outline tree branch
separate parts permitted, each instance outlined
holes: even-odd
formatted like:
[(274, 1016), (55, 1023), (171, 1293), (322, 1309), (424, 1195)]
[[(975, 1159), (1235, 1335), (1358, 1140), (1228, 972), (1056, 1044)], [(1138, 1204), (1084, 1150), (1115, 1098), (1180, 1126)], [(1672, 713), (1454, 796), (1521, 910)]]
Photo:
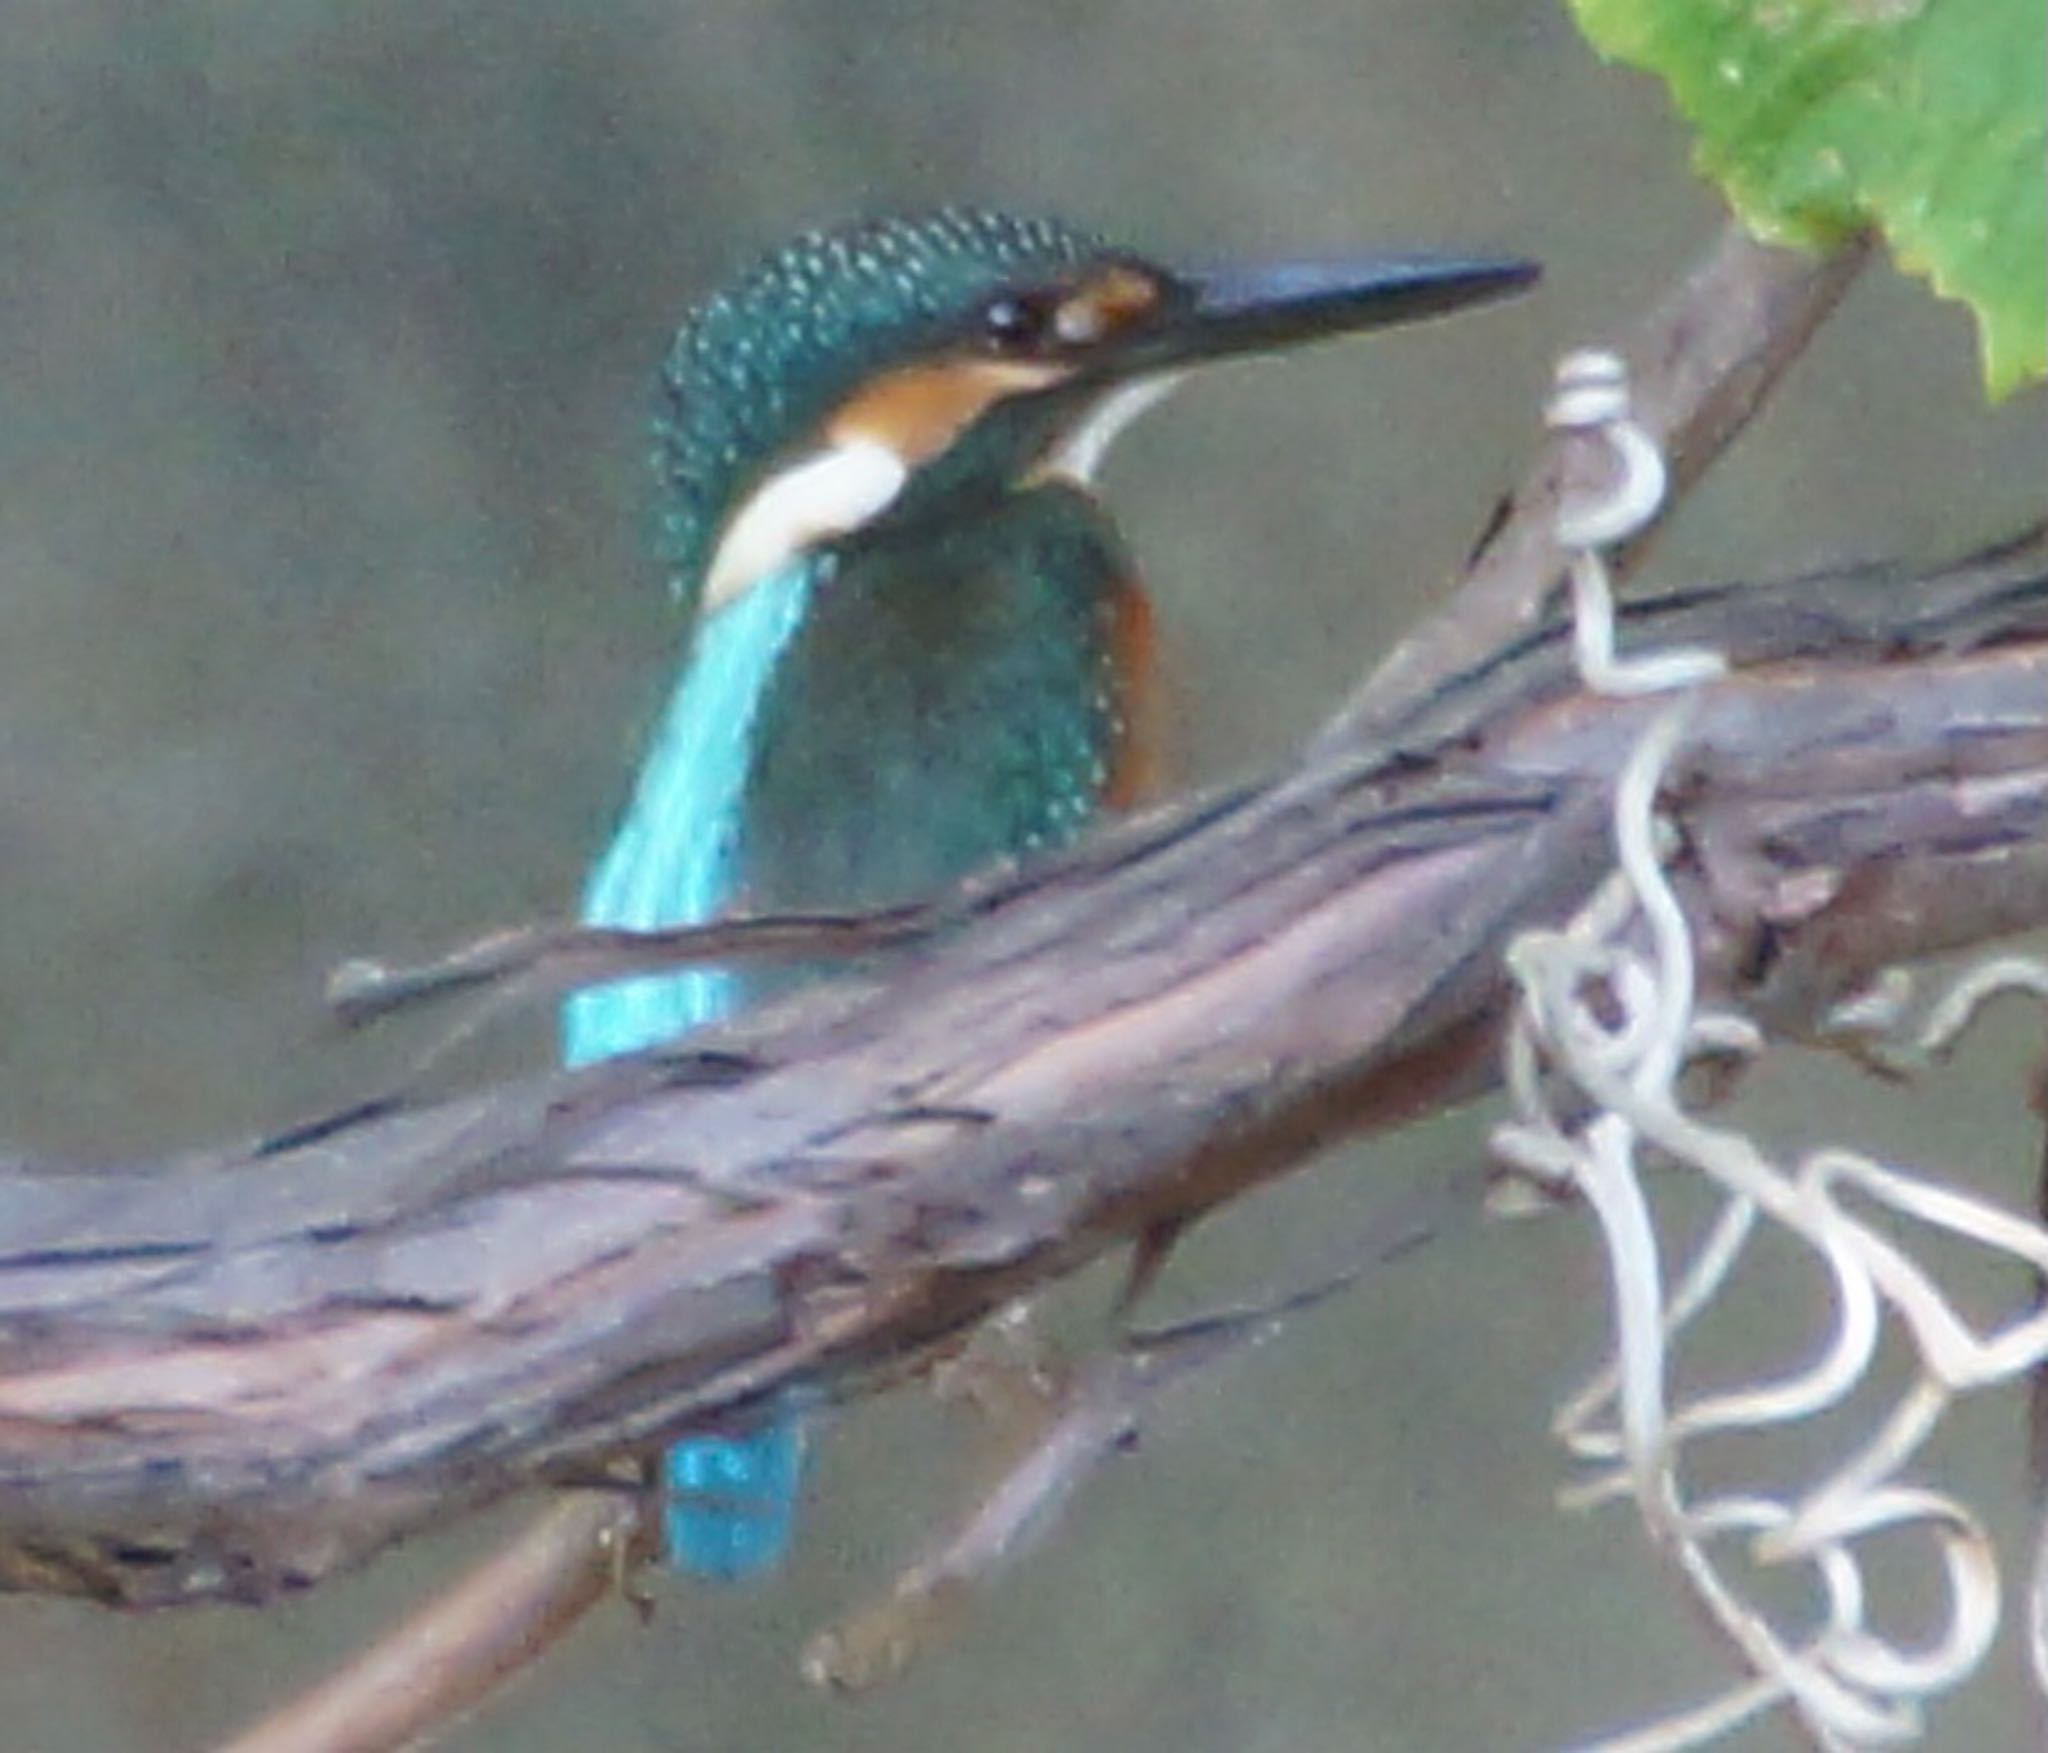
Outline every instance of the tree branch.
[[(1647, 320), (1632, 346), (1638, 420), (1676, 464), (1672, 482), (1680, 490), (1700, 476), (1757, 409), (1858, 271), (1866, 253), (1860, 246), (1822, 262), (1756, 244), (1731, 224), (1708, 257)], [(1387, 660), (1325, 734), (1330, 748), (1368, 740), (1424, 701), (1429, 691), (1533, 627), (1555, 594), (1562, 557), (1554, 536), (1563, 493), (1586, 486), (1587, 446), (1560, 435), (1478, 545), (1456, 597)], [(912, 941), (933, 924), (931, 908), (872, 919), (721, 923), (621, 945), (592, 932), (527, 933), (492, 941), (427, 969), (394, 972), (367, 965), (346, 970), (334, 996), (345, 1017), (360, 1021), (418, 999), (487, 986), (492, 997), (423, 1056), (422, 1067), (481, 1026), (491, 1009), (558, 989), (579, 972), (594, 978), (622, 951), (640, 968), (728, 953), (775, 955), (783, 947), (826, 951)], [(265, 1725), (280, 1753), (329, 1753), (356, 1745), (354, 1724), (383, 1719), (360, 1699), (411, 1699), (421, 1707), (406, 1723), (432, 1722), (431, 1700), (466, 1701), (503, 1677), (500, 1635), (471, 1610), (475, 1590), (460, 1585), (413, 1616), (348, 1668)], [(545, 1619), (557, 1636), (590, 1603), (589, 1554), (560, 1539), (560, 1517), (550, 1514), (478, 1575), (488, 1590), (508, 1565), (520, 1576), (526, 1609), (505, 1615), (516, 1624)], [(1142, 1236), (1130, 1284), (1141, 1284), (1171, 1225)], [(898, 1649), (898, 1597), (881, 1610), (887, 1648)], [(535, 1554), (553, 1558), (551, 1574), (524, 1561)], [(1641, 553), (1640, 538), (1621, 561)]]
[[(1345, 1131), (1394, 1123), (1487, 1085), (1504, 997), (1499, 952), (1513, 932), (1565, 916), (1607, 868), (1607, 787), (1656, 703), (1584, 697), (1554, 627), (1441, 690), (1391, 744), (1318, 749), (1268, 781), (1145, 816), (1048, 865), (979, 886), (956, 905), (953, 930), (674, 1048), (346, 1124), (285, 1149), (197, 1155), (117, 1174), (18, 1165), (0, 1194), (0, 1581), (134, 1605), (267, 1597), (359, 1560), (405, 1532), (532, 1483), (602, 1483), (612, 1457), (653, 1451), (692, 1423), (785, 1391), (844, 1394), (904, 1368), (1011, 1297), (1162, 1224), (1189, 1219)], [(1885, 961), (1967, 943), (2048, 919), (2048, 535), (2042, 533), (1925, 580), (1889, 567), (1651, 602), (1627, 617), (1629, 641), (1718, 645), (1737, 669), (1702, 693), (1672, 807), (1689, 847), (1680, 868), (1712, 983), (1796, 1028)]]
[[(1394, 1123), (1489, 1083), (1506, 939), (1569, 912), (1607, 867), (1605, 792), (1649, 706), (1580, 698), (1554, 627), (1556, 506), (1589, 463), (1560, 439), (1481, 541), (1462, 591), (1393, 655), (1297, 765), (1264, 783), (1160, 812), (1046, 869), (983, 881), (948, 903), (871, 918), (740, 922), (645, 943), (545, 931), (494, 941), (415, 975), (354, 971), (340, 1002), (362, 1017), (425, 995), (484, 989), (496, 1004), (628, 968), (724, 956), (874, 954), (867, 971), (667, 1051), (430, 1107), (389, 1100), (256, 1147), (97, 1176), (20, 1164), (0, 1210), (0, 1585), (136, 1605), (266, 1597), (357, 1561), (413, 1528), (531, 1483), (593, 1483), (358, 1661), (236, 1743), (279, 1753), (388, 1745), (464, 1709), (602, 1595), (638, 1524), (610, 1469), (699, 1420), (778, 1392), (846, 1393), (900, 1371), (1022, 1289), (1203, 1211), (1343, 1131)], [(2048, 903), (2048, 543), (2041, 534), (1924, 582), (1882, 570), (1646, 605), (1627, 624), (1640, 642), (1719, 643), (1742, 668), (1703, 701), (1676, 811), (1689, 839), (1681, 876), (1717, 981), (1782, 1028), (1803, 1029), (1878, 964), (2042, 922)], [(1633, 345), (1639, 416), (1687, 482), (1732, 438), (1854, 274), (1860, 253), (1817, 264), (1728, 235)]]
[(639, 1532), (632, 1499), (618, 1493), (563, 1493), (525, 1532), (427, 1604), (366, 1654), (224, 1745), (218, 1753), (363, 1753), (414, 1745), (422, 1734), (444, 1727), (524, 1667), (590, 1607), (616, 1589)]

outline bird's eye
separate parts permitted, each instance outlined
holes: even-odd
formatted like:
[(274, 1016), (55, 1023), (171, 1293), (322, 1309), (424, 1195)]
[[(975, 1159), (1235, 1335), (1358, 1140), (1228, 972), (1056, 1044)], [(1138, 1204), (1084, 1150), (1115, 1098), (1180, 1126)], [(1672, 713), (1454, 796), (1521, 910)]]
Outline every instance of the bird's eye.
[(1045, 339), (1050, 314), (1042, 301), (1006, 294), (993, 300), (983, 310), (982, 323), (985, 338), (996, 350), (1013, 353), (1032, 350)]

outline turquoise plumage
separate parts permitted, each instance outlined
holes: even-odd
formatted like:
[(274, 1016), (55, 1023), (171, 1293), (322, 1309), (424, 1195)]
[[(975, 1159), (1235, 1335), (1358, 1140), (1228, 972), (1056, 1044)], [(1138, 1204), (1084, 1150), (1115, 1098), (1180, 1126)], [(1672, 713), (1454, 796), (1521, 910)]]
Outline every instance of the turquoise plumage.
[[(996, 501), (981, 515), (817, 548), (701, 617), (622, 822), (585, 890), (586, 923), (642, 929), (701, 922), (724, 912), (860, 907), (927, 895), (995, 858), (1064, 842), (1088, 819), (1122, 728), (1109, 640), (1122, 554), (1108, 520), (1079, 492), (1050, 486)], [(693, 318), (670, 358), (663, 455), (678, 598), (695, 607), (727, 499), (747, 489), (746, 459), (797, 431), (859, 380), (850, 374), (809, 398), (788, 389), (793, 366), (817, 354), (816, 378), (886, 345), (1032, 258), (1063, 268), (1079, 244), (1051, 224), (949, 215), (919, 227), (869, 227), (842, 257), (832, 240), (807, 240)], [(798, 1419), (786, 1412), (745, 1430), (688, 1437), (664, 1463), (666, 1547), (674, 1561), (699, 1574), (731, 1579), (769, 1568), (788, 1546), (803, 1448)], [(578, 1064), (651, 1045), (731, 1012), (758, 983), (719, 969), (614, 983), (575, 995), (564, 1007), (563, 1056)], [(821, 261), (837, 262), (839, 299), (815, 303)], [(893, 278), (910, 271), (923, 296), (905, 311)], [(942, 260), (937, 252), (972, 245), (980, 255)], [(887, 291), (862, 282), (864, 260)]]
[[(653, 738), (630, 808), (586, 889), (582, 917), (590, 924), (647, 930), (708, 920), (725, 908), (731, 898), (754, 721), (775, 662), (803, 619), (811, 594), (811, 568), (794, 565), (706, 620), (694, 641), (680, 681)], [(733, 978), (720, 970), (694, 970), (674, 976), (629, 980), (575, 994), (564, 1007), (563, 1048), (566, 1061), (576, 1065), (649, 1046), (725, 1014), (734, 1007)]]
[[(982, 866), (1065, 844), (1108, 802), (1129, 797), (1145, 765), (1141, 725), (1150, 620), (1113, 524), (1089, 491), (1101, 455), (1124, 425), (1194, 365), (1364, 327), (1417, 319), (1517, 290), (1534, 278), (1529, 264), (1404, 256), (1209, 274), (1175, 273), (1050, 220), (950, 210), (922, 218), (878, 220), (799, 238), (701, 306), (684, 324), (663, 368), (658, 432), (664, 539), (675, 595), (693, 622), (682, 669), (616, 836), (590, 878), (582, 914), (589, 924), (646, 929), (702, 922), (722, 914), (880, 907), (938, 893)], [(666, 1458), (668, 1549), (680, 1563), (711, 1576), (743, 1576), (774, 1562), (788, 1542), (803, 1446), (793, 1415), (773, 1409), (748, 1428), (690, 1434)], [(576, 995), (563, 1010), (563, 1052), (577, 1064), (647, 1047), (724, 1016), (772, 989), (764, 975), (713, 969), (623, 981)]]
[[(792, 567), (709, 619), (696, 637), (678, 687), (656, 733), (629, 811), (586, 890), (583, 917), (590, 924), (646, 929), (707, 920), (723, 909), (730, 897), (753, 718), (776, 658), (801, 621), (811, 591), (808, 568)], [(801, 1467), (802, 1429), (796, 1417), (783, 1414), (747, 1432), (691, 1438), (669, 1451), (664, 1465), (664, 1547), (672, 1561), (702, 1575), (734, 1579), (772, 1566), (788, 1546)], [(578, 993), (564, 1007), (563, 1057), (575, 1065), (649, 1046), (727, 1013), (735, 1003), (732, 976), (716, 970), (693, 970), (675, 976), (630, 980)]]
[[(742, 903), (748, 912), (879, 905), (930, 893), (996, 858), (1063, 844), (1094, 813), (1123, 727), (1110, 640), (1120, 569), (1112, 535), (1081, 495), (1053, 488), (903, 556), (877, 546), (789, 567), (703, 619), (618, 834), (594, 873), (583, 904), (587, 923), (643, 929), (703, 921)], [(688, 1438), (669, 1453), (667, 1547), (695, 1573), (732, 1578), (769, 1567), (786, 1547), (802, 1444), (793, 1416), (740, 1433)], [(577, 1064), (650, 1045), (728, 1013), (750, 996), (750, 980), (729, 971), (696, 971), (615, 983), (578, 994), (564, 1007), (564, 1057)]]

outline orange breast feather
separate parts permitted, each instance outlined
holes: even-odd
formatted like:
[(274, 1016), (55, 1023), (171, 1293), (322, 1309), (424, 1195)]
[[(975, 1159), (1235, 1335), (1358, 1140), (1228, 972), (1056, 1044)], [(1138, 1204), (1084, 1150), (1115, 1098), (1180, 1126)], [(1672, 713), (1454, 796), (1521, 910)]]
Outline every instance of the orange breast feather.
[(1102, 794), (1105, 807), (1125, 811), (1158, 796), (1164, 782), (1167, 698), (1158, 663), (1154, 614), (1147, 594), (1135, 580), (1126, 580), (1115, 597), (1112, 649), (1121, 727)]

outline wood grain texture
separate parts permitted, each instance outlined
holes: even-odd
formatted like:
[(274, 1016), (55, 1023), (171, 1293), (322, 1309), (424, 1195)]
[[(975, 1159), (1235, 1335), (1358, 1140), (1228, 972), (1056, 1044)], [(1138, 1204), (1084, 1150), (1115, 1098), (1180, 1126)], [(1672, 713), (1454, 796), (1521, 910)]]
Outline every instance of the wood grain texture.
[[(597, 1483), (609, 1457), (652, 1450), (698, 1420), (784, 1390), (840, 1395), (888, 1379), (1013, 1295), (1272, 1176), (1335, 1135), (1396, 1122), (1488, 1085), (1504, 999), (1499, 952), (1515, 931), (1563, 918), (1607, 867), (1606, 787), (1656, 703), (1584, 697), (1553, 628), (1479, 666), (1370, 746), (1330, 743), (1262, 782), (1143, 815), (1040, 867), (976, 884), (871, 967), (676, 1047), (339, 1126), (283, 1150), (200, 1153), (98, 1173), (20, 1162), (0, 1188), (0, 1582), (133, 1605), (270, 1597), (360, 1560), (403, 1533), (534, 1483)], [(1886, 567), (1645, 603), (1626, 619), (1623, 640), (1719, 644), (1739, 667), (1703, 694), (1669, 800), (1687, 842), (1678, 876), (1702, 936), (1708, 983), (1795, 1030), (1878, 964), (2048, 922), (2048, 536), (2042, 533), (1926, 578)]]

